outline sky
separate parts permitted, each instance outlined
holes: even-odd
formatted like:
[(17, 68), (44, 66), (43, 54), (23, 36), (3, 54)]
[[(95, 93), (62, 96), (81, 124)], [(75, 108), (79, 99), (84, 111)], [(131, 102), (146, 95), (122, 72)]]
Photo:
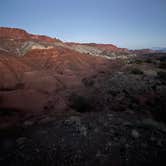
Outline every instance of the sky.
[(110, 43), (114, 44), (120, 47), (134, 49), (158, 47), (166, 47), (166, 0), (0, 0), (0, 26), (5, 27), (12, 27), (24, 29), (31, 33), (46, 35), (58, 38), (64, 41), (81, 42)]

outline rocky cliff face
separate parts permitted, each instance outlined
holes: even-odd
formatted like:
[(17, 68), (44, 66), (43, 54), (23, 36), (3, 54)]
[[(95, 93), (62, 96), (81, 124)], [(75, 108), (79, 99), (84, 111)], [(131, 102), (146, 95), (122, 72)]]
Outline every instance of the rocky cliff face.
[(48, 42), (52, 42), (59, 41), (61, 40), (57, 40), (57, 39), (42, 35), (38, 35), (30, 34), (24, 30), (15, 28), (12, 28), (0, 27), (0, 38), (15, 40), (16, 38), (16, 40), (20, 39), (25, 40), (34, 40)]
[(7, 28), (1, 27), (0, 30), (0, 51), (6, 53), (13, 55), (20, 55), (18, 56), (24, 55), (24, 54), (32, 49), (44, 49), (53, 48), (53, 46), (57, 44), (61, 44), (62, 46), (62, 42), (60, 40), (53, 38), (41, 35), (35, 35), (27, 33), (25, 30), (23, 30), (15, 28)]
[(92, 43), (88, 44), (84, 44), (87, 45), (92, 46), (103, 50), (104, 51), (112, 52), (121, 53), (129, 53), (129, 50), (125, 48), (120, 48), (112, 44), (99, 44)]
[(25, 54), (24, 50), (22, 51), (27, 42), (33, 42), (33, 48), (35, 47), (39, 47), (39, 45), (44, 49), (51, 48), (55, 46), (62, 46), (62, 47), (74, 50), (78, 52), (92, 55), (97, 56), (103, 56), (115, 59), (116, 57), (120, 58), (119, 54), (120, 55), (124, 54), (120, 57), (125, 57), (131, 56), (135, 54), (140, 54), (155, 53), (155, 51), (149, 49), (137, 50), (129, 50), (125, 48), (120, 48), (114, 45), (110, 44), (106, 44), (86, 43), (64, 43), (58, 39), (42, 35), (38, 35), (30, 34), (23, 30), (15, 28), (9, 28), (1, 27), (0, 30), (0, 49), (1, 51), (10, 52), (13, 54), (18, 55)]
[(78, 51), (88, 53), (94, 55), (108, 55), (112, 53), (116, 53), (129, 54), (130, 52), (129, 50), (124, 48), (120, 48), (114, 45), (110, 44), (104, 44), (88, 43), (68, 43), (66, 44), (74, 48)]
[(30, 35), (24, 30), (19, 29), (15, 28), (10, 28), (0, 27), (0, 38), (3, 38), (8, 39), (6, 38), (13, 39), (30, 39)]

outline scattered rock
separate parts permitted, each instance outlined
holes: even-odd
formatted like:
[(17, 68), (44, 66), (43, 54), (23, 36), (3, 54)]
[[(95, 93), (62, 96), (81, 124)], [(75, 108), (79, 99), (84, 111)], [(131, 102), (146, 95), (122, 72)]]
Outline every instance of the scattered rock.
[[(65, 125), (72, 127), (73, 125), (74, 129), (75, 127), (78, 132), (79, 130), (80, 135), (87, 136), (87, 130), (85, 126), (81, 124), (81, 121), (79, 117), (75, 116), (71, 116), (69, 119), (65, 120), (64, 124), (65, 122)], [(74, 136), (74, 133), (73, 134)]]
[(164, 124), (160, 122), (154, 121), (156, 120), (150, 119), (149, 118), (147, 119), (142, 120), (142, 125), (149, 127), (151, 127), (155, 128), (164, 132), (166, 132), (166, 128), (165, 124)]
[(80, 125), (81, 121), (79, 117), (77, 116), (71, 116), (69, 119), (65, 120), (64, 124), (65, 122), (65, 125), (74, 125), (72, 124)]
[(85, 126), (80, 126), (79, 129), (81, 135), (86, 136), (87, 136), (87, 130)]
[(28, 139), (25, 137), (20, 137), (16, 140), (17, 144), (22, 145), (20, 144), (26, 143), (24, 142)]
[(39, 123), (46, 123), (51, 121), (52, 120), (54, 119), (50, 117), (46, 117), (42, 119), (41, 119)]
[(24, 122), (24, 126), (30, 126), (34, 124), (34, 122), (32, 121), (28, 121), (30, 120)]
[(132, 137), (136, 139), (140, 137), (140, 136), (139, 132), (135, 129), (134, 128), (131, 132)]

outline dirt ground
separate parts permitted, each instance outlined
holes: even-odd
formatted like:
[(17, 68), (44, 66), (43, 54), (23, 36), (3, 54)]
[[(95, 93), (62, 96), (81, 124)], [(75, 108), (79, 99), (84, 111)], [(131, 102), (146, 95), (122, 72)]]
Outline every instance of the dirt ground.
[(16, 166), (20, 165), (25, 166), (35, 166), (39, 165), (44, 166), (48, 165), (51, 166), (62, 166), (71, 165), (69, 166), (82, 165), (113, 166), (140, 166), (155, 165), (166, 166), (166, 161), (165, 157), (166, 151), (166, 128), (163, 124), (147, 118), (142, 117), (138, 112), (125, 111), (123, 112), (103, 112), (79, 113), (70, 113), (70, 115), (58, 116), (53, 119), (46, 117), (43, 119), (43, 123), (39, 122), (30, 126), (24, 126), (24, 127), (6, 131), (0, 133), (0, 165)]

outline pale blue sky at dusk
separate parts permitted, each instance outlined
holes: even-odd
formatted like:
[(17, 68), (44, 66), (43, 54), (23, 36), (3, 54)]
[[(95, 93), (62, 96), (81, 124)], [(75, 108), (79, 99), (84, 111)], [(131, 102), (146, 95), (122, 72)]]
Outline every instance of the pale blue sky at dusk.
[(64, 41), (83, 42), (110, 43), (123, 47), (134, 49), (139, 48), (166, 47), (166, 0), (0, 0), (0, 26), (21, 28), (26, 30), (31, 33), (41, 34), (59, 38)]

